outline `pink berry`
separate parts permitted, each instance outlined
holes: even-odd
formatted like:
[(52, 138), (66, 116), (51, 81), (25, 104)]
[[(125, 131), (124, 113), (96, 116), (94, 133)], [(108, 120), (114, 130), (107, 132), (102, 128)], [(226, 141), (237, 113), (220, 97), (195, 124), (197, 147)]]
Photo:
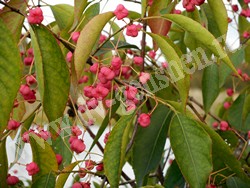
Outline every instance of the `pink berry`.
[(156, 53), (154, 50), (152, 50), (148, 52), (148, 54), (151, 59), (155, 59)]
[(112, 105), (112, 99), (107, 99), (106, 101), (105, 99), (105, 104), (107, 108), (110, 108)]
[(114, 71), (107, 67), (102, 67), (100, 70), (99, 75), (98, 73), (98, 78), (100, 81), (100, 82), (104, 84), (108, 82), (109, 81), (113, 80), (115, 76), (115, 75)]
[(163, 69), (167, 69), (168, 67), (168, 63), (166, 62), (162, 62), (161, 66), (162, 66)]
[(40, 170), (38, 166), (35, 162), (32, 162), (26, 165), (26, 170), (27, 170), (29, 175), (31, 176), (37, 174), (39, 171)]
[(138, 32), (139, 32), (137, 25), (133, 24), (132, 25), (128, 25), (126, 28), (126, 34), (127, 36), (136, 37), (138, 36)]
[(244, 0), (245, 5), (246, 4), (250, 3), (250, 0)]
[(99, 63), (95, 63), (92, 65), (91, 66), (89, 70), (91, 70), (89, 71), (95, 74), (97, 73), (99, 67)]
[(36, 82), (36, 78), (32, 75), (28, 75), (26, 78), (26, 83), (29, 85), (35, 84)]
[(85, 168), (90, 171), (91, 170), (95, 167), (96, 163), (92, 160), (86, 160), (85, 163)]
[(219, 123), (218, 122), (213, 122), (212, 126), (216, 129), (217, 127), (218, 129)]
[(98, 83), (97, 87), (92, 89), (92, 96), (98, 100), (99, 100), (99, 101), (104, 99), (109, 93), (109, 90), (101, 85), (99, 84)]
[(227, 122), (225, 121), (221, 121), (220, 124), (220, 130), (225, 131), (229, 129), (229, 126)]
[(243, 76), (242, 74), (243, 81), (249, 81), (250, 79), (250, 78), (247, 73), (243, 73)]
[(195, 10), (195, 5), (193, 1), (191, 0), (183, 0), (183, 4), (182, 2), (184, 8), (185, 8), (187, 12), (191, 12)]
[(103, 163), (101, 163), (97, 165), (96, 168), (97, 171), (103, 171), (104, 167), (103, 169)]
[(250, 32), (246, 31), (244, 31), (242, 35), (244, 39), (245, 38), (246, 39), (250, 37)]
[(90, 188), (90, 184), (91, 185), (89, 182), (81, 182), (82, 188)]
[(152, 6), (153, 2), (153, 0), (148, 0), (148, 6)]
[(83, 133), (82, 132), (78, 126), (75, 125), (71, 127), (71, 132), (73, 136), (79, 136)]
[(105, 145), (107, 143), (109, 135), (110, 135), (110, 132), (109, 132), (105, 134), (104, 141)]
[(232, 5), (232, 10), (235, 12), (237, 12), (239, 9), (237, 4), (233, 4), (235, 5)]
[(198, 6), (202, 5), (205, 1), (206, 0), (192, 0), (192, 4), (193, 3)]
[(60, 154), (56, 154), (56, 159), (59, 166), (62, 162), (63, 160), (63, 158)]
[(78, 109), (81, 113), (85, 113), (86, 109), (86, 106), (84, 105), (80, 105), (79, 104)]
[(70, 136), (69, 141), (70, 145), (75, 139), (78, 139), (77, 136), (73, 135), (71, 136)]
[(67, 62), (71, 62), (73, 57), (73, 53), (70, 51), (69, 51), (66, 56), (66, 60)]
[(24, 59), (24, 63), (26, 66), (30, 66), (33, 62), (33, 59), (35, 58), (31, 57), (25, 57)]
[(30, 57), (34, 57), (34, 55), (33, 48), (29, 48), (27, 51), (27, 55)]
[(74, 139), (70, 145), (71, 150), (76, 152), (78, 154), (84, 151), (86, 147), (86, 146), (83, 141), (84, 140), (78, 139)]
[(128, 12), (129, 13), (127, 9), (121, 4), (119, 4), (116, 8), (114, 12), (115, 15), (118, 20), (120, 20), (128, 16)]
[(28, 85), (21, 85), (20, 90), (19, 88), (19, 92), (23, 95), (28, 95), (30, 92), (31, 91)]
[(84, 168), (80, 168), (79, 171), (81, 172), (78, 173), (80, 178), (84, 178), (85, 177), (87, 173), (85, 172), (88, 171)]
[(81, 184), (82, 183), (77, 182), (73, 184), (72, 187), (73, 188), (83, 188)]
[(143, 64), (144, 61), (142, 57), (140, 57), (136, 56), (135, 58), (134, 56), (133, 62), (134, 60), (134, 64), (139, 66)]
[(176, 9), (172, 12), (175, 14), (181, 14), (181, 10), (178, 10)]
[(93, 97), (92, 90), (95, 88), (92, 86), (86, 86), (83, 88), (83, 92), (86, 97), (91, 98)]
[(94, 121), (93, 119), (89, 119), (88, 122), (88, 126), (93, 126), (95, 122)]
[(113, 57), (112, 61), (111, 62), (112, 67), (116, 70), (119, 70), (120, 69), (123, 62), (122, 61), (120, 57)]
[(20, 128), (18, 127), (22, 124), (20, 122), (13, 120), (9, 120), (7, 128), (9, 129), (7, 130), (16, 130), (18, 128)]
[(139, 76), (139, 81), (143, 84), (147, 83), (147, 82), (150, 78), (150, 74), (149, 73), (141, 72)]
[(226, 91), (226, 92), (228, 96), (232, 96), (234, 93), (234, 92), (232, 88), (228, 88)]
[(223, 105), (225, 109), (229, 109), (231, 105), (231, 103), (227, 101), (227, 103), (226, 101)]
[(98, 102), (96, 98), (92, 98), (88, 100), (87, 99), (86, 104), (88, 109), (90, 110), (94, 109), (98, 106)]
[(97, 43), (102, 44), (107, 38), (108, 37), (102, 34), (101, 35), (99, 39), (99, 42)]
[(136, 105), (134, 101), (132, 100), (126, 100), (126, 106), (127, 104), (126, 111), (131, 111), (136, 109)]
[(136, 98), (136, 96), (138, 92), (137, 88), (136, 88), (132, 86), (127, 86), (124, 92), (125, 97), (130, 100), (134, 100), (132, 99)]
[(149, 114), (143, 113), (139, 116), (138, 121), (138, 123), (143, 127), (148, 127), (150, 124), (150, 118), (151, 118)]
[(43, 20), (44, 19), (42, 9), (39, 7), (35, 7), (37, 8), (31, 9), (29, 11), (28, 20), (29, 24), (41, 24), (41, 23)]
[(250, 139), (250, 131), (248, 131), (248, 139)]
[(44, 140), (48, 140), (51, 136), (50, 132), (43, 130), (42, 129), (39, 133), (40, 137), (44, 139)]
[(71, 34), (71, 38), (76, 44), (80, 35), (80, 32), (72, 32)]
[(84, 75), (86, 76), (82, 76), (78, 81), (78, 84), (87, 83), (89, 78), (87, 77), (89, 76)]
[(19, 178), (15, 176), (13, 176), (9, 174), (8, 175), (6, 180), (7, 184), (13, 186), (11, 185), (15, 185), (19, 182)]

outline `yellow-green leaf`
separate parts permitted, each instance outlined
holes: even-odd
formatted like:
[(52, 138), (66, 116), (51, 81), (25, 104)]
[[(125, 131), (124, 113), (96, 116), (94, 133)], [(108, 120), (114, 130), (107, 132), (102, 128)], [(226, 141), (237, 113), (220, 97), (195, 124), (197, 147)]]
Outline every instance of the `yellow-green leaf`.
[(79, 23), (79, 21), (84, 10), (88, 4), (88, 1), (86, 0), (74, 0), (74, 20), (72, 26), (70, 30), (72, 31)]

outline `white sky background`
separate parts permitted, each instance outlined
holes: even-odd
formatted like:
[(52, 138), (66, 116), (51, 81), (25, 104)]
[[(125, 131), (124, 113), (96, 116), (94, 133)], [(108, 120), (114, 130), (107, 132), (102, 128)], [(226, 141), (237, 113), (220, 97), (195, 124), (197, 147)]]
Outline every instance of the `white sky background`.
[[(127, 9), (139, 12), (141, 11), (140, 5), (135, 3), (127, 2), (120, 0), (102, 0), (101, 3), (101, 12), (113, 11), (116, 7), (117, 5), (122, 3)], [(231, 23), (229, 26), (227, 41), (228, 46), (231, 48), (237, 48), (239, 45), (239, 40), (237, 40), (239, 37), (236, 30), (230, 25), (236, 25)], [(8, 149), (9, 162), (12, 162), (14, 159), (14, 150), (15, 142), (8, 138), (7, 142), (9, 151)], [(53, 16), (51, 11), (49, 7), (43, 7), (44, 15), (45, 19), (43, 23), (47, 24), (53, 21)], [(26, 147), (23, 158), (20, 162), (25, 164), (31, 162), (32, 158), (29, 147)], [(59, 4), (68, 4), (73, 5), (75, 1), (71, 0), (58, 0), (50, 1), (46, 0), (44, 1), (52, 5)], [(13, 175), (12, 170), (17, 169), (19, 170), (18, 176), (21, 177), (28, 178), (27, 173), (24, 167), (18, 166), (13, 167), (10, 171)], [(128, 37), (128, 42), (133, 43), (139, 46), (141, 38), (140, 34), (136, 39), (134, 38)], [(127, 165), (124, 170), (129, 172), (129, 174), (133, 179), (133, 172), (131, 168)], [(88, 148), (91, 144), (93, 139), (87, 137), (83, 140), (87, 140), (88, 141), (86, 144)], [(147, 38), (147, 44), (152, 44), (151, 39)], [(121, 25), (125, 24), (121, 21), (116, 22), (121, 24)], [(234, 3), (238, 2), (235, 0), (233, 0), (233, 4)], [(98, 149), (95, 149), (94, 152), (98, 152)], [(181, 5), (177, 8), (182, 9)], [(103, 141), (103, 137), (99, 140)], [(37, 4), (37, 1), (34, 1), (35, 4)], [(96, 133), (97, 129), (95, 129)], [(91, 159), (95, 159), (94, 157)]]

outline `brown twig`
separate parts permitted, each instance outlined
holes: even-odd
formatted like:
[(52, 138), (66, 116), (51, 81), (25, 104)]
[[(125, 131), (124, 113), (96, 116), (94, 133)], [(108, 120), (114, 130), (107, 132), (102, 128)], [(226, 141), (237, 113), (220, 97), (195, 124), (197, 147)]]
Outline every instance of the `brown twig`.
[(20, 10), (14, 7), (13, 7), (2, 1), (0, 1), (0, 5), (1, 4), (7, 7), (12, 11), (17, 13), (25, 17), (25, 15), (24, 14), (20, 12)]

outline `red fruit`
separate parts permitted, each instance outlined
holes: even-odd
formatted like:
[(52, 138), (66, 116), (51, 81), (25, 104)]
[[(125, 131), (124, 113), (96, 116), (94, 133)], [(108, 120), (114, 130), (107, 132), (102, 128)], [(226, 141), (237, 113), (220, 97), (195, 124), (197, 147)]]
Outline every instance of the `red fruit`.
[(35, 84), (36, 82), (36, 78), (32, 75), (30, 75), (26, 77), (26, 83), (29, 85)]
[(132, 25), (128, 25), (126, 28), (126, 34), (127, 36), (136, 37), (138, 36), (138, 32), (139, 32), (137, 25), (133, 24)]
[(93, 119), (89, 119), (88, 122), (88, 126), (91, 126), (95, 124), (93, 123), (95, 123)]
[(123, 66), (122, 69), (122, 77), (123, 75), (125, 79), (129, 79), (129, 78), (131, 75), (131, 68), (128, 66)]
[(228, 88), (226, 91), (226, 92), (228, 96), (232, 96), (234, 93), (234, 92), (232, 88)]
[(7, 184), (13, 186), (11, 185), (15, 185), (19, 182), (19, 178), (15, 176), (13, 176), (9, 174), (8, 175), (6, 180)]
[(250, 17), (250, 9), (248, 8), (246, 9), (242, 9), (241, 13), (239, 14), (242, 16), (246, 17)]
[(221, 121), (220, 124), (220, 130), (225, 131), (229, 129), (229, 126), (227, 122), (225, 121)]
[(92, 185), (88, 182), (81, 182), (82, 187), (85, 188), (90, 188), (90, 185)]
[(191, 0), (183, 0), (183, 6), (186, 10), (187, 12), (191, 12), (195, 10), (195, 5), (193, 1)]
[(77, 182), (73, 184), (72, 187), (73, 188), (83, 188), (81, 184), (82, 183)]
[(85, 177), (87, 173), (85, 172), (88, 171), (84, 168), (81, 168), (79, 169), (80, 173), (79, 171), (79, 176), (80, 178), (84, 178)]
[(95, 167), (96, 163), (94, 161), (90, 160), (86, 160), (85, 163), (85, 167), (87, 170), (91, 170)]
[(75, 139), (78, 139), (77, 136), (70, 136), (69, 141), (70, 145)]
[(100, 82), (104, 84), (108, 82), (109, 81), (113, 80), (115, 76), (115, 75), (114, 71), (107, 67), (102, 67), (100, 70), (99, 75), (98, 73), (98, 78), (100, 81)]
[(76, 44), (80, 35), (80, 32), (72, 32), (71, 34), (71, 38)]
[(83, 88), (83, 92), (86, 97), (91, 98), (93, 97), (92, 90), (95, 88), (92, 86), (86, 86)]
[(86, 147), (86, 146), (83, 141), (84, 140), (79, 139), (75, 139), (71, 142), (70, 146), (71, 150), (76, 152), (78, 154), (84, 151)]
[(225, 109), (229, 109), (231, 105), (231, 103), (229, 102), (225, 102), (223, 105)]
[(139, 76), (139, 81), (143, 84), (147, 83), (147, 82), (150, 78), (150, 74), (149, 73), (141, 72)]
[(26, 66), (30, 66), (31, 65), (33, 61), (33, 57), (25, 57), (24, 59), (24, 63)]
[(56, 159), (59, 166), (62, 162), (63, 160), (63, 158), (60, 154), (56, 154)]
[(250, 139), (250, 131), (248, 131), (248, 139)]
[(40, 24), (43, 20), (44, 19), (42, 9), (39, 7), (32, 9), (29, 10), (28, 20), (29, 24)]
[(20, 90), (19, 88), (19, 92), (23, 95), (28, 95), (30, 92), (31, 91), (28, 85), (21, 85)]
[(136, 109), (136, 105), (134, 101), (132, 100), (126, 100), (126, 106), (127, 104), (126, 111), (136, 110), (134, 109)]
[(102, 44), (107, 38), (108, 37), (102, 34), (101, 35), (99, 39), (99, 42), (97, 43)]
[(85, 113), (86, 109), (86, 106), (84, 105), (80, 105), (79, 104), (78, 109), (81, 113)]
[(73, 136), (79, 136), (83, 133), (82, 132), (78, 126), (75, 125), (71, 127), (71, 131)]
[(121, 4), (119, 4), (116, 8), (114, 12), (115, 15), (118, 20), (120, 20), (128, 16), (128, 10)]
[(94, 109), (98, 106), (98, 102), (97, 99), (93, 98), (92, 98), (88, 100), (87, 99), (86, 104), (88, 109), (90, 110)]
[(244, 0), (244, 3), (248, 4), (249, 2), (250, 4), (250, 0)]
[(250, 37), (250, 32), (246, 31), (244, 31), (242, 35), (244, 39), (245, 38), (246, 39)]
[(153, 0), (148, 0), (148, 6), (152, 6), (153, 2)]
[(109, 90), (101, 85), (99, 83), (96, 88), (92, 89), (92, 96), (98, 100), (102, 100), (109, 94)]
[(243, 81), (249, 81), (250, 79), (250, 77), (247, 75), (249, 74), (243, 73), (242, 77), (243, 79)]
[(112, 68), (116, 69), (114, 70), (119, 70), (120, 69), (123, 62), (122, 61), (120, 57), (113, 57), (111, 62)]
[(154, 50), (152, 50), (148, 52), (148, 56), (152, 59), (155, 59), (156, 53)]
[(69, 51), (66, 56), (66, 60), (67, 62), (71, 62), (73, 57), (73, 53), (70, 51)]
[(78, 81), (78, 84), (87, 83), (89, 78), (87, 77), (89, 76), (84, 75), (86, 76), (82, 76)]
[(7, 128), (9, 129), (7, 130), (16, 130), (18, 128), (20, 128), (18, 127), (22, 124), (21, 123), (14, 120), (9, 120)]
[(213, 122), (212, 126), (216, 129), (217, 127), (218, 129), (219, 123), (218, 122)]
[(135, 99), (138, 92), (137, 88), (136, 88), (132, 86), (127, 86), (124, 92), (124, 94), (126, 98), (127, 99), (131, 100)]
[(31, 176), (38, 173), (40, 169), (39, 169), (38, 165), (34, 162), (32, 162), (26, 165), (26, 170), (27, 170), (29, 175)]
[(176, 8), (173, 12), (173, 14), (181, 14), (181, 10), (176, 10)]
[(144, 60), (142, 59), (144, 58), (140, 57), (136, 56), (137, 57), (134, 57), (133, 61), (135, 62), (133, 63), (139, 66), (142, 65)]
[(43, 130), (42, 129), (39, 133), (39, 136), (45, 140), (48, 140), (51, 136), (50, 132)]
[(35, 56), (34, 55), (33, 48), (29, 48), (27, 51), (27, 55), (31, 57)]
[(151, 118), (149, 114), (143, 113), (139, 116), (138, 121), (138, 123), (143, 127), (148, 127), (150, 124), (150, 118)]
[(161, 66), (162, 66), (163, 69), (167, 69), (168, 67), (168, 63), (166, 62), (162, 62)]
[(198, 6), (202, 5), (205, 1), (206, 0), (192, 0), (192, 4), (193, 3)]
[(97, 165), (96, 168), (97, 171), (103, 171), (104, 167), (103, 168), (103, 163), (101, 163)]
[(109, 132), (105, 134), (104, 141), (105, 145), (107, 143), (109, 135), (110, 135), (110, 132)]
[(107, 99), (106, 101), (105, 99), (105, 104), (107, 108), (110, 108), (112, 105), (112, 99)]
[(235, 5), (232, 5), (232, 10), (235, 12), (237, 12), (239, 9), (237, 4), (233, 4)]
[(91, 70), (89, 71), (95, 74), (97, 73), (99, 65), (99, 63), (95, 63), (92, 65), (91, 66), (89, 70)]

